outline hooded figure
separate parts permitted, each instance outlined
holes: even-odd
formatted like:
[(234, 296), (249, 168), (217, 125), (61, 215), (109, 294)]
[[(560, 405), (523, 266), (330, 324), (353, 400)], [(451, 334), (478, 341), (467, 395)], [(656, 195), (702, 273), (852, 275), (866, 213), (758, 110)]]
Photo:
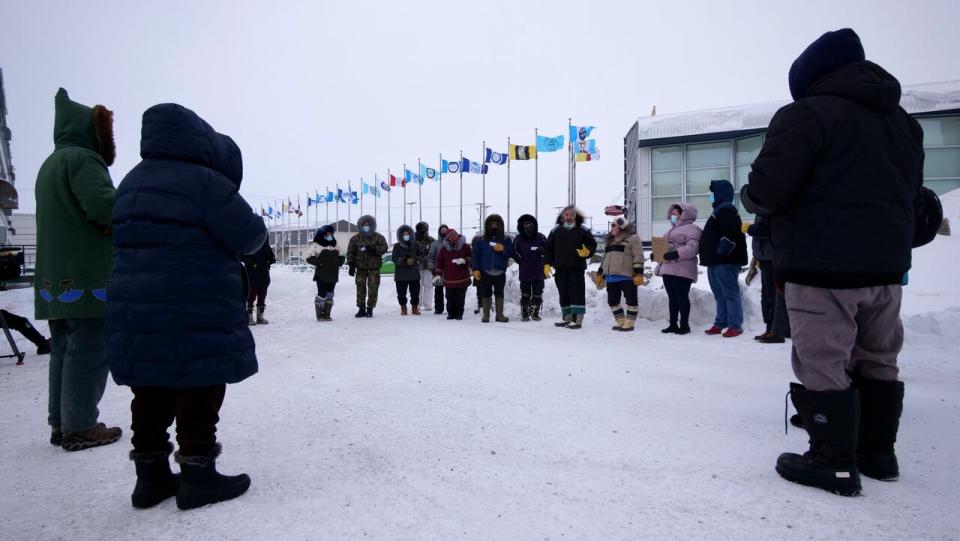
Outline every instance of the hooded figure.
[(383, 256), (389, 248), (383, 235), (377, 232), (377, 223), (375, 217), (368, 215), (362, 215), (357, 222), (359, 233), (352, 236), (348, 244), (347, 255), (347, 261), (349, 268), (349, 275), (356, 277), (358, 313), (354, 317), (372, 317), (372, 312), (377, 303), (380, 280), (380, 270)]
[(443, 247), (438, 253), (436, 263), (436, 271), (443, 281), (446, 289), (448, 319), (462, 319), (464, 310), (466, 291), (471, 283), (471, 248), (464, 237), (451, 228), (443, 241)]
[[(637, 288), (644, 284), (644, 254), (642, 244), (636, 232), (636, 228), (624, 215), (614, 219), (610, 231), (605, 239), (605, 253), (598, 272), (598, 283), (606, 283), (608, 302), (616, 322), (612, 329), (616, 331), (633, 332), (639, 312)], [(626, 311), (621, 304), (621, 299), (626, 300)]]
[(443, 279), (440, 272), (436, 269), (437, 257), (441, 249), (448, 233), (449, 229), (447, 225), (441, 224), (437, 231), (438, 235), (437, 239), (430, 244), (427, 257), (427, 269), (431, 275), (431, 284), (434, 289), (434, 306), (435, 314), (442, 314), (444, 311), (444, 294)]
[(430, 268), (429, 255), (431, 246), (434, 244), (435, 240), (429, 233), (429, 224), (425, 222), (419, 222), (415, 227), (415, 239), (420, 248), (419, 251), (418, 261), (420, 272), (420, 284), (424, 310), (433, 310), (433, 304), (431, 300), (430, 290), (433, 286), (433, 274)]
[(716, 314), (713, 326), (705, 331), (707, 335), (723, 334), (724, 338), (733, 338), (742, 334), (743, 317), (742, 302), (739, 286), (739, 275), (741, 267), (747, 264), (746, 241), (739, 212), (734, 204), (734, 188), (728, 180), (715, 180), (710, 183), (713, 211), (705, 224), (701, 237), (699, 249), (700, 265), (707, 266), (707, 274), (711, 289), (715, 298)]
[(898, 379), (897, 358), (903, 344), (903, 329), (899, 314), (905, 273), (910, 269), (915, 224), (915, 198), (922, 193), (924, 149), (922, 128), (899, 104), (902, 92), (898, 80), (878, 65), (866, 60), (859, 38), (851, 28), (825, 33), (808, 47), (791, 66), (788, 82), (795, 101), (776, 112), (740, 197), (748, 210), (768, 216), (777, 279), (785, 282), (785, 299), (790, 315), (793, 344), (792, 365), (801, 385), (791, 384), (791, 398), (809, 435), (810, 447), (806, 454), (785, 453), (778, 458), (776, 469), (786, 479), (844, 495), (860, 494), (860, 474), (883, 480), (897, 479), (899, 472), (895, 448), (905, 386)]
[(238, 256), (255, 252), (268, 238), (263, 222), (239, 194), (242, 175), (241, 152), (232, 139), (215, 131), (194, 112), (174, 103), (151, 106), (143, 115), (141, 161), (120, 183), (113, 215), (114, 242), (116, 250), (105, 328), (107, 348), (115, 383), (132, 387), (133, 458), (137, 463), (138, 482), (132, 499), (135, 507), (147, 507), (170, 495), (171, 479), (166, 457), (171, 449), (166, 430), (176, 417), (182, 480), (177, 496), (178, 507), (188, 509), (235, 497), (245, 492), (251, 480), (246, 475), (228, 477), (217, 474), (214, 464), (220, 448), (214, 435), (226, 384), (241, 381), (257, 372), (255, 348), (241, 296), (241, 267)]
[[(504, 291), (506, 280), (505, 272), (509, 264), (510, 258), (514, 252), (511, 238), (506, 234), (503, 219), (499, 214), (492, 214), (486, 217), (482, 236), (473, 240), (472, 247), (472, 268), (474, 272), (474, 278), (479, 281), (479, 292), (483, 314), (482, 321), (489, 322), (491, 304), (495, 305), (496, 311), (496, 322), (509, 322), (504, 313)], [(491, 296), (495, 297), (495, 302), (491, 303)]]
[(318, 229), (308, 252), (307, 263), (315, 267), (313, 279), (317, 285), (317, 294), (315, 298), (315, 308), (317, 321), (331, 321), (331, 314), (334, 297), (334, 290), (339, 278), (339, 270), (345, 260), (337, 247), (337, 241), (334, 227), (329, 224)]
[(91, 108), (71, 100), (62, 87), (55, 96), (54, 150), (39, 169), (35, 186), (37, 247), (34, 283), (36, 320), (49, 320), (51, 347), (48, 422), (51, 426), (51, 442), (68, 450), (76, 450), (116, 442), (122, 434), (119, 428), (106, 428), (99, 424), (97, 406), (104, 391), (108, 372), (107, 358), (104, 354), (103, 323), (112, 264), (111, 215), (116, 193), (107, 169), (114, 159), (112, 112), (100, 105)]
[[(240, 259), (244, 266), (246, 278), (248, 279), (247, 308), (248, 323), (252, 325), (270, 323), (264, 318), (265, 304), (265, 299), (270, 282), (270, 268), (277, 260), (268, 238), (264, 242), (259, 249), (252, 254), (242, 255)], [(253, 312), (256, 306), (256, 313)]]
[(402, 315), (407, 315), (407, 292), (409, 291), (413, 315), (420, 315), (419, 307), (420, 303), (420, 270), (419, 261), (422, 250), (422, 245), (416, 241), (414, 229), (407, 225), (401, 225), (396, 232), (398, 241), (394, 244), (392, 252), (392, 260), (395, 265), (395, 271), (394, 280), (396, 285), (398, 297)]
[(563, 208), (557, 218), (556, 225), (550, 233), (544, 246), (544, 275), (549, 277), (553, 269), (556, 269), (555, 283), (559, 291), (562, 319), (554, 326), (580, 330), (586, 309), (584, 274), (588, 263), (596, 250), (596, 240), (593, 235), (584, 225), (583, 215), (573, 205)]
[(534, 320), (539, 322), (545, 276), (544, 271), (543, 249), (547, 239), (538, 229), (538, 223), (535, 217), (526, 213), (517, 220), (517, 228), (518, 234), (514, 241), (514, 259), (519, 263), (519, 274), (521, 293), (521, 317), (522, 321)]
[(690, 203), (678, 202), (669, 209), (667, 217), (672, 223), (672, 227), (666, 234), (669, 249), (664, 255), (664, 261), (656, 266), (654, 273), (662, 278), (669, 302), (669, 326), (661, 331), (666, 334), (673, 333), (683, 335), (690, 334), (689, 321), (690, 310), (689, 291), (698, 278), (698, 255), (702, 231), (695, 223), (698, 217), (698, 209)]

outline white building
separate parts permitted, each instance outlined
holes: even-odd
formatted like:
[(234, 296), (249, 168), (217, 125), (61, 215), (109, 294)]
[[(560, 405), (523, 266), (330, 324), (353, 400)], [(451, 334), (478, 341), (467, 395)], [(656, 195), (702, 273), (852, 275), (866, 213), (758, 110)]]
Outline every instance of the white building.
[[(625, 161), (624, 191), (627, 214), (636, 225), (641, 238), (647, 240), (663, 234), (669, 227), (667, 215), (671, 204), (687, 200), (697, 206), (703, 219), (708, 218), (709, 181), (720, 179), (730, 180), (738, 191), (747, 181), (751, 165), (761, 148), (765, 132), (774, 113), (789, 102), (779, 101), (757, 104), (640, 118), (631, 127), (624, 140)], [(924, 132), (925, 163), (924, 168), (924, 184), (941, 194), (960, 187), (960, 80), (904, 87), (900, 105), (920, 122)], [(744, 211), (737, 195), (736, 204)]]

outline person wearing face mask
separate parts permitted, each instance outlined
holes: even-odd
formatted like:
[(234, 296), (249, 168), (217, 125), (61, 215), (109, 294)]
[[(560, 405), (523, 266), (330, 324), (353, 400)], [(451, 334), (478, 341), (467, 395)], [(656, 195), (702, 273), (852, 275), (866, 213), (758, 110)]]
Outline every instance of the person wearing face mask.
[(420, 261), (422, 246), (416, 241), (414, 229), (407, 225), (401, 225), (397, 232), (398, 242), (394, 244), (392, 252), (392, 261), (396, 264), (394, 279), (396, 285), (398, 300), (402, 315), (408, 315), (407, 304), (407, 295), (409, 291), (412, 315), (420, 315), (419, 305), (421, 288), (420, 281)]
[(519, 275), (521, 294), (521, 315), (522, 321), (541, 321), (540, 314), (545, 281), (544, 276), (543, 248), (546, 243), (546, 237), (538, 231), (538, 223), (535, 217), (525, 213), (518, 220), (517, 224), (518, 234), (514, 241), (514, 259), (519, 263)]
[[(444, 285), (442, 273), (438, 272), (436, 265), (438, 255), (443, 246), (450, 228), (442, 223), (438, 229), (438, 239), (431, 243), (428, 251), (427, 262), (428, 271), (433, 275), (431, 282), (434, 292), (434, 306), (435, 314), (440, 315), (444, 313)], [(426, 289), (424, 295), (428, 294), (429, 289)]]
[(707, 267), (708, 280), (715, 299), (716, 315), (713, 326), (704, 332), (709, 335), (722, 335), (726, 338), (741, 336), (743, 322), (742, 303), (739, 285), (739, 269), (747, 264), (746, 238), (742, 230), (742, 222), (737, 208), (734, 204), (734, 187), (728, 180), (713, 180), (710, 184), (710, 200), (714, 210), (703, 228), (699, 249), (700, 265)]
[(420, 283), (421, 297), (423, 309), (429, 311), (434, 309), (431, 296), (429, 293), (433, 285), (433, 274), (429, 267), (429, 252), (436, 239), (429, 235), (429, 224), (425, 222), (421, 222), (415, 225), (415, 240), (419, 246), (419, 253), (421, 254), (418, 259), (420, 271)]
[(465, 242), (465, 238), (454, 230), (450, 229), (445, 236), (442, 247), (438, 252), (436, 260), (436, 271), (446, 288), (448, 320), (462, 320), (464, 311), (466, 292), (471, 283), (471, 247)]
[(315, 298), (316, 321), (332, 321), (331, 314), (334, 301), (334, 290), (339, 278), (339, 270), (345, 260), (338, 250), (334, 226), (326, 225), (318, 230), (309, 249), (308, 256), (306, 262), (315, 267), (313, 279), (317, 286), (317, 294)]
[[(614, 316), (616, 324), (612, 329), (616, 331), (633, 331), (639, 313), (637, 288), (643, 284), (644, 257), (642, 245), (635, 228), (624, 216), (616, 218), (611, 225), (611, 229), (605, 240), (605, 254), (598, 273), (598, 281), (605, 281), (608, 297), (608, 303)], [(626, 312), (621, 304), (621, 297), (626, 301)]]
[(372, 317), (374, 308), (377, 303), (380, 280), (381, 257), (389, 250), (386, 239), (376, 231), (376, 219), (369, 215), (364, 215), (358, 220), (357, 225), (360, 231), (349, 240), (347, 254), (347, 261), (349, 269), (349, 275), (355, 277), (357, 289), (357, 301), (358, 311), (355, 318)]
[(472, 245), (472, 266), (474, 279), (479, 281), (482, 312), (482, 323), (490, 322), (491, 302), (491, 296), (494, 297), (495, 312), (495, 321), (500, 322), (509, 322), (504, 313), (504, 292), (506, 280), (506, 270), (509, 265), (510, 256), (514, 253), (512, 239), (504, 232), (504, 222), (501, 216), (497, 214), (490, 214), (484, 222), (483, 236), (475, 239)]
[(661, 276), (669, 299), (669, 326), (661, 331), (665, 334), (673, 333), (683, 335), (690, 334), (689, 320), (690, 308), (689, 294), (692, 284), (698, 280), (698, 254), (702, 231), (695, 223), (698, 216), (697, 208), (692, 204), (680, 202), (672, 206), (669, 212), (671, 228), (666, 235), (669, 250), (663, 256), (664, 261), (659, 263), (654, 271), (654, 275)]
[(573, 205), (563, 208), (557, 218), (556, 225), (550, 233), (544, 246), (544, 275), (549, 278), (556, 269), (555, 283), (559, 293), (562, 317), (554, 326), (580, 330), (586, 312), (585, 289), (585, 273), (588, 262), (596, 250), (596, 241), (589, 229), (584, 226), (584, 217)]

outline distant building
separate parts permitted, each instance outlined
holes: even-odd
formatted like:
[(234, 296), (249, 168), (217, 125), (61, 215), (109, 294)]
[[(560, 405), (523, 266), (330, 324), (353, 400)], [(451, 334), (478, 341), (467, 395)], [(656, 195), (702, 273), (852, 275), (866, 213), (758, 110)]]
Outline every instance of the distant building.
[[(304, 261), (309, 249), (309, 245), (313, 240), (317, 230), (315, 225), (297, 227), (295, 224), (291, 226), (268, 225), (269, 242), (274, 250), (279, 263), (298, 262), (289, 258), (300, 258)], [(359, 232), (356, 224), (350, 223), (345, 220), (341, 220), (332, 224), (338, 230), (335, 234), (338, 246), (342, 252), (345, 252), (350, 239)]]
[[(636, 224), (641, 238), (647, 240), (663, 234), (669, 227), (667, 216), (670, 206), (679, 200), (695, 204), (703, 221), (709, 216), (709, 181), (719, 179), (730, 180), (738, 191), (747, 181), (751, 165), (762, 146), (765, 132), (774, 113), (789, 102), (781, 101), (750, 105), (640, 118), (631, 127), (624, 140), (625, 157), (624, 192), (628, 218)], [(904, 87), (901, 103), (904, 109), (919, 121), (924, 131), (924, 184), (940, 194), (960, 188), (960, 80)], [(745, 214), (738, 195), (736, 203)]]

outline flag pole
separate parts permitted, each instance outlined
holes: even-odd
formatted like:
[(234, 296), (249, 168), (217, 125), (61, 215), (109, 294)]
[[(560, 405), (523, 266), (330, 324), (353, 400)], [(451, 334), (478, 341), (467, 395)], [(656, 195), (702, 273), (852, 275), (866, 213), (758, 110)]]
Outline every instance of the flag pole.
[(462, 148), (460, 151), (460, 159), (458, 168), (459, 170), (459, 196), (460, 200), (459, 203), (459, 228), (462, 235), (463, 232), (463, 195), (462, 191), (463, 187), (463, 170), (462, 166), (463, 158)]
[(402, 182), (403, 196), (403, 221), (401, 225), (406, 225), (407, 223), (406, 209), (407, 205), (406, 180), (406, 173), (407, 171), (405, 161), (403, 164), (403, 174), (401, 184)]
[(387, 172), (387, 182), (391, 189), (388, 192), (388, 228), (387, 226), (388, 233), (388, 237), (392, 246), (392, 229), (391, 212), (392, 206), (391, 201), (392, 187), (394, 187), (390, 184), (391, 180), (390, 170), (388, 167)]
[(481, 159), (480, 166), (482, 177), (482, 200), (481, 219), (481, 223), (485, 221), (486, 215), (486, 204), (485, 192), (486, 194), (485, 178), (486, 174), (484, 169), (486, 153), (486, 148), (485, 141), (483, 141), (483, 150), (481, 154)]
[(302, 233), (301, 220), (302, 214), (300, 210), (301, 204), (301, 199), (298, 193), (297, 221), (298, 233), (297, 237), (298, 243), (298, 256), (302, 256)]
[(534, 148), (536, 153), (534, 157), (535, 165), (535, 191), (534, 195), (535, 207), (535, 218), (539, 223), (538, 202), (538, 168), (539, 152), (535, 149), (537, 149), (538, 134), (538, 128), (535, 128)]
[(508, 233), (511, 226), (511, 204), (510, 196), (511, 192), (510, 161), (510, 138), (508, 135), (507, 140), (507, 220), (505, 226), (506, 231), (503, 233)]
[[(568, 138), (568, 162), (568, 205), (574, 204), (572, 201), (573, 179), (573, 155), (572, 138)], [(572, 125), (572, 118), (568, 118), (568, 136), (570, 133), (570, 128)]]
[[(327, 199), (327, 194), (324, 195), (325, 207), (325, 220), (329, 225), (329, 202)], [(326, 189), (327, 193), (330, 193), (329, 188), (329, 186), (326, 186)]]
[(375, 172), (374, 181), (374, 186), (375, 190), (377, 190), (374, 194), (374, 220), (377, 221), (378, 207), (378, 203), (379, 183), (377, 174)]
[(363, 211), (364, 190), (363, 189), (365, 185), (364, 180), (363, 182), (363, 177), (360, 177), (361, 184), (360, 197), (360, 213), (361, 217), (364, 214)]
[(443, 207), (442, 202), (442, 170), (443, 166), (442, 153), (439, 153), (439, 163), (438, 161), (440, 167), (436, 174), (438, 179), (439, 189), (439, 202), (438, 213), (439, 211), (437, 227), (442, 223), (442, 211)]
[(352, 205), (353, 195), (351, 183), (348, 179), (348, 199), (346, 202), (348, 206), (348, 213), (347, 222), (352, 224)]
[(337, 228), (339, 231), (339, 224), (340, 220), (339, 215), (339, 204), (341, 199), (342, 191), (337, 183), (336, 188), (337, 188), (336, 201), (336, 214)]
[[(421, 160), (418, 156), (418, 165), (417, 174), (420, 175), (420, 179), (418, 183), (418, 196), (419, 218), (420, 223), (423, 221), (422, 212), (422, 187), (424, 180), (422, 174), (422, 167)], [(412, 220), (412, 211), (411, 213), (411, 222)]]

